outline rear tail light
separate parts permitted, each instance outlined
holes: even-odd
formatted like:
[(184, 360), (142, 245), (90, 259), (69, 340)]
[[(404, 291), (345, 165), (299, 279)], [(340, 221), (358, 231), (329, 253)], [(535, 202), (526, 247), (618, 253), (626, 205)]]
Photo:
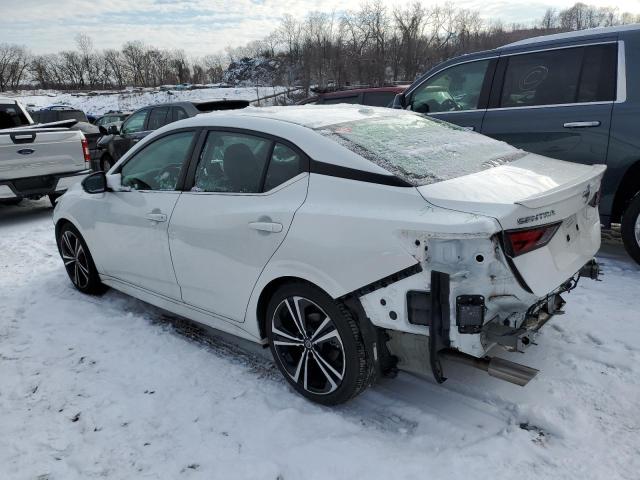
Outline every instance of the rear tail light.
[(514, 257), (533, 251), (548, 244), (560, 226), (561, 222), (550, 224), (533, 228), (505, 231), (505, 247), (509, 256)]
[(81, 141), (83, 152), (85, 164), (89, 164), (91, 159), (90, 157), (90, 153), (87, 139), (83, 137)]

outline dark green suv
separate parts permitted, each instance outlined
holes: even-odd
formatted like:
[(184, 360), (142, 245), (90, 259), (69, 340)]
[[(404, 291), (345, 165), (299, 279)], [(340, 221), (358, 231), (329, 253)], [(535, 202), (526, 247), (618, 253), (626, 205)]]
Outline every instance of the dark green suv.
[(629, 25), (564, 33), (528, 39), (488, 51), (461, 56), (440, 64), (415, 81), (405, 92), (396, 97), (394, 106), (421, 112), (504, 141), (527, 151), (563, 160), (587, 164), (604, 164), (608, 166), (602, 185), (600, 211), (602, 222), (607, 228), (612, 223), (621, 223), (623, 240), (628, 253), (640, 264), (640, 25)]

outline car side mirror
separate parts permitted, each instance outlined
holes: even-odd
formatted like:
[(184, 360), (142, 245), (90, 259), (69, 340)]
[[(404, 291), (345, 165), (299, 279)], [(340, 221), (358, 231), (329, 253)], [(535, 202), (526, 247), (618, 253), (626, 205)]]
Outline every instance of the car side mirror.
[(112, 135), (116, 135), (120, 133), (120, 132), (117, 126), (115, 125), (110, 125), (108, 129), (107, 128), (107, 133)]
[(89, 175), (83, 179), (81, 184), (83, 189), (86, 193), (93, 194), (103, 193), (107, 191), (107, 182), (105, 173), (101, 171)]
[(122, 175), (119, 173), (112, 174), (106, 175), (107, 190), (115, 192), (132, 191), (130, 187), (122, 185)]

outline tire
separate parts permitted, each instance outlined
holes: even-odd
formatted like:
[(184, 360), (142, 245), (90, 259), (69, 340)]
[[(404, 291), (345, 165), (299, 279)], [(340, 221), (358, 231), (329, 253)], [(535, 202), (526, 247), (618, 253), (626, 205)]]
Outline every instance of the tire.
[(640, 192), (633, 197), (633, 198), (627, 207), (623, 215), (621, 229), (622, 239), (627, 253), (632, 257), (634, 261), (640, 264)]
[(100, 162), (100, 166), (102, 170), (102, 171), (107, 172), (115, 163), (111, 156), (107, 154), (106, 154), (101, 158)]
[[(360, 329), (350, 311), (343, 305), (336, 302), (324, 292), (316, 287), (303, 283), (292, 283), (281, 286), (273, 295), (267, 309), (266, 330), (272, 355), (283, 376), (296, 391), (308, 399), (324, 405), (336, 405), (352, 399), (368, 387), (372, 370)], [(300, 316), (304, 319), (303, 328), (298, 321)]]
[(58, 249), (68, 275), (75, 288), (86, 294), (97, 295), (104, 293), (106, 288), (99, 279), (99, 275), (89, 250), (84, 240), (76, 228), (69, 223), (65, 223), (59, 230), (57, 238)]
[(48, 197), (53, 208), (54, 206), (55, 208), (57, 199), (61, 197), (63, 195), (61, 194), (49, 194)]

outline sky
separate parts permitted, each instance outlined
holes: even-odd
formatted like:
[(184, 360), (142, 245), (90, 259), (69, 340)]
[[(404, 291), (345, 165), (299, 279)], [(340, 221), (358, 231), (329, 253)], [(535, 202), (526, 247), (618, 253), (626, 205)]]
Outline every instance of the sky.
[[(140, 40), (147, 44), (170, 49), (182, 49), (192, 56), (223, 52), (226, 46), (236, 47), (264, 37), (276, 28), (284, 14), (288, 13), (300, 19), (311, 11), (337, 12), (358, 8), (363, 0), (89, 0), (0, 0), (0, 43), (14, 43), (25, 46), (35, 53), (49, 53), (74, 48), (76, 35), (83, 32), (91, 37), (96, 48), (118, 48), (127, 41)], [(574, 4), (576, 0), (458, 0), (453, 2), (455, 7), (478, 10), (486, 21), (501, 19), (506, 25), (513, 22), (531, 24), (541, 18), (547, 8), (567, 8)], [(620, 10), (640, 14), (640, 0), (585, 0), (591, 5), (616, 7)], [(409, 0), (382, 0), (390, 8), (409, 4)], [(423, 0), (424, 5), (428, 6), (436, 3)]]

